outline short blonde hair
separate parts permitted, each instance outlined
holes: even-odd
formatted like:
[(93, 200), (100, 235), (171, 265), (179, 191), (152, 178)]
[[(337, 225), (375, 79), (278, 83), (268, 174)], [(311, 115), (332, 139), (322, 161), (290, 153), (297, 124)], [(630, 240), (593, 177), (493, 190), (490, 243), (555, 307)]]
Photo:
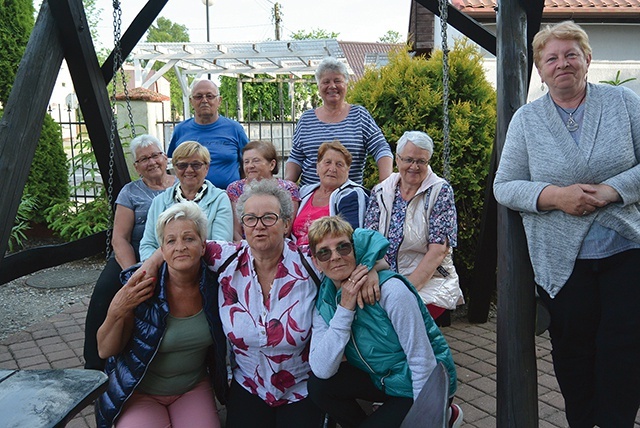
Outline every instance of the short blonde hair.
[(318, 154), (317, 163), (321, 162), (328, 150), (334, 150), (340, 153), (344, 156), (348, 168), (350, 168), (352, 161), (352, 157), (351, 153), (347, 150), (345, 146), (341, 144), (338, 140), (336, 140), (329, 142), (325, 142), (320, 145), (318, 150)]
[(195, 155), (199, 157), (205, 164), (210, 164), (211, 158), (208, 149), (203, 146), (199, 143), (195, 141), (187, 141), (180, 143), (173, 153), (172, 158), (173, 165), (183, 159), (191, 157)]
[(204, 241), (207, 239), (208, 233), (208, 222), (207, 218), (200, 207), (194, 201), (185, 201), (172, 205), (160, 214), (156, 223), (156, 234), (159, 242), (162, 246), (164, 239), (164, 231), (167, 224), (173, 220), (189, 220), (193, 222), (200, 238)]
[(315, 256), (315, 251), (317, 246), (321, 240), (328, 236), (335, 237), (344, 235), (348, 237), (349, 240), (351, 240), (354, 230), (350, 224), (339, 216), (325, 216), (314, 221), (310, 226), (308, 232), (309, 247), (313, 255)]
[(565, 21), (552, 25), (547, 25), (536, 34), (532, 42), (534, 64), (540, 69), (541, 52), (551, 39), (566, 40), (572, 40), (578, 42), (582, 51), (585, 56), (591, 55), (592, 51), (587, 33), (578, 25), (571, 21)]

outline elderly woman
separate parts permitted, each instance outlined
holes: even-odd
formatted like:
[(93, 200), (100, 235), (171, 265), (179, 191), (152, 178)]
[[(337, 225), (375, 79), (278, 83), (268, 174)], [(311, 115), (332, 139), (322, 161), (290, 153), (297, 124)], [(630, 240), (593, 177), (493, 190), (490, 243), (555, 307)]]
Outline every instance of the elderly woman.
[(437, 319), (447, 309), (453, 310), (464, 301), (452, 257), (452, 249), (457, 243), (457, 217), (453, 191), (448, 183), (433, 172), (429, 164), (433, 151), (433, 141), (425, 132), (410, 131), (404, 133), (397, 143), (396, 162), (399, 172), (394, 174), (373, 188), (365, 221), (365, 227), (379, 231), (391, 242), (386, 255), (391, 269), (405, 276), (417, 289), (433, 318)]
[[(234, 240), (238, 241), (242, 239), (244, 235), (239, 219), (235, 214), (235, 206), (239, 197), (243, 194), (245, 186), (254, 180), (269, 179), (274, 179), (274, 174), (278, 174), (278, 160), (276, 150), (272, 143), (268, 141), (255, 140), (248, 143), (243, 149), (243, 169), (246, 177), (230, 184), (226, 190), (234, 210)], [(277, 178), (277, 182), (279, 186), (287, 190), (291, 195), (293, 206), (293, 213), (297, 212), (300, 200), (299, 191), (297, 185), (290, 181)]]
[[(241, 428), (257, 426), (268, 428), (321, 427), (322, 413), (307, 397), (307, 380), (310, 373), (308, 354), (313, 309), (317, 288), (313, 280), (315, 273), (296, 246), (284, 237), (293, 213), (290, 193), (272, 180), (259, 180), (249, 184), (237, 203), (237, 213), (244, 227), (246, 238), (238, 243), (215, 241), (208, 242), (204, 259), (219, 278), (219, 311), (225, 334), (231, 344), (233, 377), (227, 403), (226, 428)], [(163, 255), (157, 252), (142, 267), (151, 270), (156, 266)]]
[(538, 292), (550, 312), (551, 320), (549, 328), (555, 374), (565, 400), (566, 416), (571, 427), (633, 427), (640, 404), (640, 291), (638, 284), (640, 272), (640, 97), (623, 87), (587, 83), (587, 74), (592, 56), (587, 34), (576, 24), (567, 21), (540, 30), (533, 40), (534, 60), (542, 81), (548, 86), (549, 94), (519, 108), (510, 123), (494, 185), (494, 193), (499, 203), (521, 213)]
[[(309, 231), (310, 248), (314, 265), (325, 274), (319, 290), (314, 316), (309, 362), (314, 374), (309, 381), (309, 393), (311, 398), (343, 427), (399, 427), (438, 362), (443, 362), (449, 374), (451, 398), (456, 390), (456, 369), (446, 341), (426, 309), (414, 287), (402, 276), (389, 270), (379, 272), (381, 295), (379, 303), (362, 308), (356, 307), (356, 295), (366, 280), (365, 275), (374, 262), (385, 255), (388, 242), (380, 233), (370, 230), (358, 229), (354, 232), (350, 225), (338, 217), (330, 216), (315, 221)], [(462, 425), (463, 416), (460, 408), (452, 403), (448, 427), (458, 427)], [(384, 403), (368, 417), (355, 399)]]
[(212, 183), (205, 179), (209, 170), (210, 158), (209, 150), (194, 140), (180, 144), (173, 153), (172, 162), (179, 182), (154, 199), (149, 209), (148, 219), (140, 246), (140, 255), (142, 260), (147, 259), (161, 244), (156, 235), (153, 225), (161, 212), (175, 203), (185, 201), (195, 201), (204, 212), (208, 220), (208, 239), (232, 240), (233, 234), (233, 216), (230, 202), (228, 197), (224, 191), (215, 187)]
[(302, 187), (300, 193), (302, 200), (293, 224), (292, 234), (295, 238), (298, 246), (307, 245), (308, 241), (307, 236), (309, 227), (312, 222), (320, 217), (339, 214), (355, 228), (363, 226), (369, 191), (347, 178), (352, 164), (352, 155), (339, 141), (322, 143), (318, 151), (318, 161), (316, 167), (317, 173), (320, 178), (319, 183)]
[(385, 138), (369, 112), (362, 106), (348, 104), (345, 100), (349, 75), (346, 66), (333, 57), (327, 57), (319, 64), (315, 75), (319, 93), (323, 101), (322, 106), (304, 112), (296, 125), (290, 155), (285, 167), (285, 179), (296, 182), (302, 174), (300, 186), (318, 183), (319, 179), (315, 169), (319, 147), (324, 141), (340, 140), (353, 156), (353, 165), (349, 173), (350, 180), (362, 185), (364, 168), (367, 154), (372, 155), (378, 165), (380, 181), (388, 177), (392, 170), (392, 154)]
[(226, 343), (217, 309), (217, 292), (211, 285), (210, 275), (202, 259), (205, 249), (208, 220), (195, 202), (182, 202), (172, 206), (160, 215), (157, 222), (157, 235), (161, 242), (161, 251), (166, 263), (157, 271), (158, 283), (153, 287), (153, 278), (146, 278), (143, 270), (124, 272), (131, 277), (111, 302), (105, 322), (98, 331), (98, 346), (101, 358), (109, 358), (106, 370), (109, 376), (108, 390), (97, 400), (96, 417), (98, 427), (110, 427), (114, 423), (119, 427), (220, 427), (213, 391), (219, 400), (224, 404), (228, 388), (225, 363)]
[(94, 288), (86, 315), (84, 350), (85, 368), (103, 370), (105, 361), (98, 357), (96, 337), (97, 330), (105, 319), (110, 302), (121, 286), (119, 275), (122, 270), (140, 261), (139, 247), (143, 234), (149, 208), (154, 197), (158, 195), (176, 182), (176, 178), (167, 173), (167, 159), (160, 141), (153, 136), (145, 134), (134, 138), (130, 144), (130, 151), (134, 160), (133, 165), (140, 178), (125, 185), (117, 196), (113, 227), (112, 244), (113, 250)]

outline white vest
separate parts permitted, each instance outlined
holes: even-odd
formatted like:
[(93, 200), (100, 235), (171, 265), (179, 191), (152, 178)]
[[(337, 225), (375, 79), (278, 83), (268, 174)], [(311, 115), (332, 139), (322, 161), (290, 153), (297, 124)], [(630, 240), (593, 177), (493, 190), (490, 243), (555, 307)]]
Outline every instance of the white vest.
[[(416, 194), (407, 205), (406, 215), (403, 230), (403, 238), (398, 250), (397, 261), (399, 273), (405, 276), (411, 275), (429, 249), (427, 241), (429, 219), (436, 199), (445, 180), (433, 173), (429, 165), (429, 172)], [(448, 309), (455, 309), (457, 305), (464, 303), (463, 295), (459, 285), (459, 279), (454, 265), (452, 256), (453, 252), (450, 246), (448, 253), (427, 283), (418, 291), (425, 304), (431, 304)], [(387, 237), (391, 217), (395, 190), (400, 179), (399, 173), (394, 173), (373, 189), (372, 194), (376, 199), (380, 208), (379, 231)], [(426, 192), (432, 186), (432, 190), (426, 211), (424, 208)]]

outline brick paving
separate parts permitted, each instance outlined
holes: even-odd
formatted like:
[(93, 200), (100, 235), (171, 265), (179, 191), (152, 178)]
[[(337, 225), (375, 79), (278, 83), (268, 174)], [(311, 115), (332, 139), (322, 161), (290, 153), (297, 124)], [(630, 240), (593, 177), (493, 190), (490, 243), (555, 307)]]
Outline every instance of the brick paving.
[[(491, 428), (496, 427), (496, 319), (492, 318), (485, 324), (471, 324), (463, 319), (455, 319), (451, 326), (441, 329), (448, 341), (458, 368), (459, 383), (456, 402), (460, 404), (464, 412), (464, 427)], [(0, 341), (0, 369), (44, 369), (83, 368), (82, 354), (84, 322), (89, 298), (85, 298), (82, 302), (69, 307), (63, 312), (31, 326)], [(546, 334), (536, 338), (538, 378), (539, 428), (563, 428), (568, 426), (564, 417), (563, 401), (552, 369), (550, 340)], [(95, 427), (93, 407), (89, 405), (66, 426), (72, 428)], [(640, 413), (634, 426), (640, 427)]]

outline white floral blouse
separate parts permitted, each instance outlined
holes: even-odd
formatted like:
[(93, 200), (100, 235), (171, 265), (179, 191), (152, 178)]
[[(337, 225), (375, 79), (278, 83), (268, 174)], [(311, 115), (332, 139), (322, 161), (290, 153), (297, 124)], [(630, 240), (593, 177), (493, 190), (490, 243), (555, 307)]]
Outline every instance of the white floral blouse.
[(219, 275), (219, 309), (224, 331), (231, 344), (233, 378), (246, 389), (260, 397), (271, 406), (279, 406), (307, 398), (307, 380), (311, 371), (309, 364), (309, 349), (313, 310), (317, 288), (301, 261), (297, 248), (293, 242), (286, 240), (283, 254), (269, 296), (265, 300), (255, 271), (251, 251), (247, 242), (242, 240), (239, 244), (220, 241), (208, 241), (205, 259), (211, 270), (217, 272), (231, 256), (237, 255)]

